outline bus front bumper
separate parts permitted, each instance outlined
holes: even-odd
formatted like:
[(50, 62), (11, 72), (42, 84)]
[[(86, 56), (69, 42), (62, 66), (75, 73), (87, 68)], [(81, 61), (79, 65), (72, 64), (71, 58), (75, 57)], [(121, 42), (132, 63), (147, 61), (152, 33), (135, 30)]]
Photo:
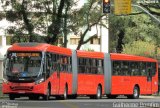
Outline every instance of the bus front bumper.
[(22, 95), (27, 94), (40, 94), (44, 95), (46, 93), (46, 89), (44, 88), (46, 88), (46, 84), (42, 82), (43, 83), (38, 84), (32, 83), (18, 83), (6, 82), (8, 83), (3, 83), (2, 86), (2, 90), (3, 94), (24, 94)]

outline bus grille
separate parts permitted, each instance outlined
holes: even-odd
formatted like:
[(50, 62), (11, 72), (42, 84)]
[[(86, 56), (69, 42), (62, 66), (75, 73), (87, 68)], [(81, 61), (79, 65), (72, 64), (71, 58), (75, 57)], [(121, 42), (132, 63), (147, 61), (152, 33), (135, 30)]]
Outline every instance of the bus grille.
[(10, 86), (11, 89), (14, 90), (29, 90), (29, 91), (33, 90), (33, 86), (13, 86), (15, 87)]

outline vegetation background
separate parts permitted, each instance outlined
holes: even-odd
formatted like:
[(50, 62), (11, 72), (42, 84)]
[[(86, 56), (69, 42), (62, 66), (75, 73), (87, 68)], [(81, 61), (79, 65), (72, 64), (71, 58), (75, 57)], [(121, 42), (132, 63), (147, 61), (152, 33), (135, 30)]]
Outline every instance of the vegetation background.
[[(111, 6), (111, 14), (102, 14), (102, 0), (87, 0), (83, 6), (79, 8), (74, 8), (78, 6), (78, 0), (19, 0), (1, 0), (1, 2), (5, 11), (0, 13), (0, 20), (6, 18), (7, 20), (16, 24), (16, 26), (12, 26), (7, 28), (7, 34), (13, 34), (13, 38), (11, 39), (12, 43), (19, 42), (44, 42), (52, 44), (57, 45), (57, 41), (59, 36), (64, 36), (64, 42), (61, 46), (66, 47), (68, 42), (67, 37), (69, 33), (73, 33), (81, 36), (77, 49), (80, 49), (81, 45), (85, 44), (91, 39), (97, 35), (90, 36), (86, 41), (85, 37), (90, 28), (97, 25), (100, 25), (107, 28), (106, 24), (109, 24), (110, 52), (114, 52), (132, 54), (145, 56), (160, 59), (160, 23), (155, 22), (155, 20), (150, 17), (144, 12), (135, 7), (132, 7), (132, 13), (128, 15), (114, 15), (114, 6)], [(132, 4), (136, 4), (142, 7), (151, 13), (151, 14), (160, 19), (160, 0), (148, 0), (132, 0)], [(84, 31), (80, 33), (81, 28), (84, 28)], [(111, 4), (115, 4), (113, 0), (111, 0)], [(104, 16), (103, 22), (101, 21)]]

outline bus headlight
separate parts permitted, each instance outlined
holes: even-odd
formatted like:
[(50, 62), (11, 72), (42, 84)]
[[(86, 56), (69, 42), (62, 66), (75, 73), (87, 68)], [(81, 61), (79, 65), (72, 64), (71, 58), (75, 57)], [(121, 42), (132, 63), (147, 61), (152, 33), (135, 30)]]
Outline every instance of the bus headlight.
[(44, 80), (44, 78), (41, 78), (34, 83), (39, 84), (43, 82)]

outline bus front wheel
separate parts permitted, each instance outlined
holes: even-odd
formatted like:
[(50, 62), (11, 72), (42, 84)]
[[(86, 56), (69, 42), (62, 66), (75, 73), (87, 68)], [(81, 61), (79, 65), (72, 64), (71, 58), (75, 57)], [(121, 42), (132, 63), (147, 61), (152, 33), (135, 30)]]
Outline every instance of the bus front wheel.
[(49, 100), (50, 96), (50, 87), (48, 87), (46, 91), (46, 93), (43, 97), (44, 100)]
[(13, 94), (9, 94), (9, 99), (11, 100), (15, 100), (15, 95)]

